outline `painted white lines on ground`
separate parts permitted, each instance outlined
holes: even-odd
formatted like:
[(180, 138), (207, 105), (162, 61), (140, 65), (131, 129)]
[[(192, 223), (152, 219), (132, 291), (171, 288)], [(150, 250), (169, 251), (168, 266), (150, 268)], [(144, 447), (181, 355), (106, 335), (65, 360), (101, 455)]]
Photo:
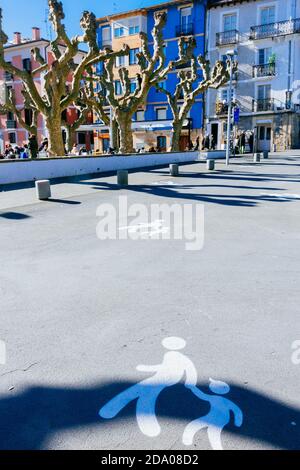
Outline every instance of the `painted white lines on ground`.
[(138, 234), (143, 238), (150, 238), (157, 235), (161, 234), (165, 234), (170, 232), (170, 228), (164, 225), (164, 220), (162, 220), (158, 219), (151, 223), (140, 223), (136, 225), (124, 226), (119, 228), (119, 231), (126, 231), (130, 234)]
[(300, 199), (300, 194), (290, 194), (286, 193), (282, 194), (278, 193), (260, 193), (260, 195), (265, 197), (281, 199), (285, 200), (294, 199)]

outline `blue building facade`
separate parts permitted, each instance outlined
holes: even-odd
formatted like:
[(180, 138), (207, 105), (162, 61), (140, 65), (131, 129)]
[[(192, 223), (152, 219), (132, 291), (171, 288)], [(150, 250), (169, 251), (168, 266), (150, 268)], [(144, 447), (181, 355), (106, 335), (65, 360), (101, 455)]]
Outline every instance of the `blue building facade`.
[[(154, 11), (167, 10), (167, 23), (164, 30), (166, 61), (175, 60), (178, 58), (178, 38), (193, 35), (196, 40), (197, 46), (195, 50), (195, 55), (204, 54), (205, 50), (205, 28), (206, 0), (195, 0), (192, 2), (171, 2), (167, 5), (157, 6), (154, 8), (150, 7), (147, 16), (148, 33), (149, 41), (151, 41), (151, 33), (154, 23), (153, 15)], [(152, 88), (148, 96), (147, 105), (145, 115), (146, 121), (159, 121), (159, 116), (163, 117), (163, 113), (160, 109), (166, 108), (166, 121), (172, 120), (172, 114), (167, 102), (165, 95)], [(200, 95), (191, 111), (189, 125), (192, 131), (192, 135), (198, 135), (203, 126), (203, 99)], [(164, 85), (171, 92), (175, 91), (176, 86), (178, 82), (176, 71), (172, 71), (169, 75)], [(159, 130), (169, 130), (169, 124), (165, 127)], [(183, 139), (182, 145), (184, 148), (187, 139)], [(199, 72), (199, 81), (200, 79), (200, 70)]]
[[(113, 50), (118, 48), (125, 43), (129, 45), (131, 52), (130, 57), (120, 65), (129, 67), (132, 78), (137, 71), (134, 62), (134, 51), (138, 50), (138, 38), (141, 31), (145, 32), (148, 36), (150, 47), (153, 40), (151, 33), (154, 25), (154, 12), (165, 11), (167, 15), (167, 22), (163, 32), (165, 45), (166, 63), (178, 59), (178, 41), (180, 37), (194, 36), (196, 42), (195, 55), (205, 55), (205, 25), (207, 0), (173, 0), (149, 7), (114, 15), (98, 20), (98, 41), (100, 47), (111, 46)], [(136, 114), (133, 124), (135, 147), (147, 149), (153, 147), (163, 150), (169, 148), (171, 144), (172, 114), (165, 95), (152, 88), (149, 93), (147, 101), (141, 110)], [(181, 148), (185, 149), (190, 139), (194, 142), (202, 132), (204, 115), (203, 108), (203, 98), (199, 96), (190, 113), (189, 118), (185, 124), (181, 141)], [(162, 85), (172, 92), (174, 91), (177, 83), (177, 71), (173, 70)], [(116, 89), (120, 87), (116, 76)], [(97, 73), (102, 73), (100, 65)], [(199, 80), (201, 80), (201, 73), (199, 69)]]

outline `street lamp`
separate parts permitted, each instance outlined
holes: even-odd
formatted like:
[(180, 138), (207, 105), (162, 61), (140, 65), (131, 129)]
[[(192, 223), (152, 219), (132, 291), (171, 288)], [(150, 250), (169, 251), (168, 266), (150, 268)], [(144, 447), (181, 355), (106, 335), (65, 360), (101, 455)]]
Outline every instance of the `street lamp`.
[(228, 108), (228, 112), (227, 129), (227, 133), (226, 154), (226, 163), (227, 167), (229, 165), (230, 155), (230, 147), (231, 125), (232, 103), (232, 92), (233, 72), (233, 68), (234, 58), (237, 54), (237, 50), (229, 50), (231, 51), (227, 51), (226, 55), (230, 61), (230, 80), (229, 87)]

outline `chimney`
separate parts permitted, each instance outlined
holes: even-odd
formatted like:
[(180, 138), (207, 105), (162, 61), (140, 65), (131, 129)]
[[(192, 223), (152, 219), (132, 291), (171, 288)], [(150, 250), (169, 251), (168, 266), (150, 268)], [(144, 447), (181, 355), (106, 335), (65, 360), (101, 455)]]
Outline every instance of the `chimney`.
[(21, 37), (21, 33), (19, 32), (15, 32), (14, 35), (13, 43), (16, 44), (21, 44), (22, 39)]
[(41, 37), (40, 28), (36, 27), (33, 27), (32, 30), (32, 39), (35, 41), (40, 40)]

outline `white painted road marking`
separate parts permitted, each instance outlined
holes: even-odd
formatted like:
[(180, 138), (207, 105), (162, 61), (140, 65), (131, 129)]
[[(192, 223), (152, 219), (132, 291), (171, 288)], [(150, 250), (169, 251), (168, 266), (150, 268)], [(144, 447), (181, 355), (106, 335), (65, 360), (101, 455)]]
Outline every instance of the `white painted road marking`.
[(139, 233), (142, 237), (148, 238), (146, 237), (151, 237), (158, 234), (165, 234), (170, 232), (170, 228), (165, 226), (164, 225), (164, 220), (163, 220), (158, 219), (151, 223), (140, 223), (136, 225), (125, 226), (119, 227), (119, 231), (127, 230), (129, 234), (135, 233)]
[(4, 341), (0, 340), (0, 363), (1, 365), (5, 365), (6, 363), (6, 345)]
[(272, 198), (285, 199), (300, 199), (300, 194), (292, 194), (284, 193), (280, 194), (276, 193), (260, 193), (262, 197), (263, 196)]

